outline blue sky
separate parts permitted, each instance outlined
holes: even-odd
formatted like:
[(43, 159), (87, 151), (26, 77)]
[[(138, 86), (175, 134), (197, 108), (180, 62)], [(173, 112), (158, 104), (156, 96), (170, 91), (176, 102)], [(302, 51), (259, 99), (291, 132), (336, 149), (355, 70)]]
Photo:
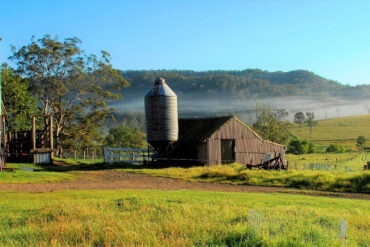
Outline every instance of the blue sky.
[(370, 84), (370, 1), (260, 1), (182, 0), (152, 1), (146, 0), (116, 1), (71, 1), (36, 1), (0, 0), (0, 16), (1, 58), (3, 62), (11, 54), (10, 45), (21, 46), (29, 43), (32, 34), (39, 38), (46, 34), (57, 35), (60, 39), (76, 36), (83, 40), (82, 47), (89, 53), (97, 53), (103, 49), (111, 53), (113, 66), (123, 70), (132, 69), (188, 69), (201, 71), (222, 69), (229, 70), (240, 70), (250, 68), (257, 68), (270, 71), (288, 71), (298, 69), (304, 69), (345, 84)]

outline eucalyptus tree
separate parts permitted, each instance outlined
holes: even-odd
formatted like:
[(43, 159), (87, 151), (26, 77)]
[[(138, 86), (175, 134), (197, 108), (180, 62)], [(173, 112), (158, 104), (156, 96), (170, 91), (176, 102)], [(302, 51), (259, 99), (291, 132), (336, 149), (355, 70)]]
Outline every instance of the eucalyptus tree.
[(69, 138), (85, 142), (93, 136), (92, 131), (97, 131), (97, 127), (102, 125), (106, 116), (112, 111), (107, 106), (107, 101), (117, 99), (122, 96), (117, 91), (130, 84), (122, 77), (122, 71), (113, 68), (110, 62), (110, 54), (105, 51), (101, 51), (101, 57), (91, 54), (87, 54), (79, 47), (81, 40), (76, 37), (67, 38), (60, 42), (57, 37), (53, 37), (46, 35), (36, 41), (33, 36), (30, 43), (20, 48), (12, 47), (13, 55), (9, 58), (14, 61), (17, 66), (17, 72), (28, 80), (30, 84), (30, 90), (34, 96), (38, 99), (39, 110), (42, 115), (50, 115), (54, 116), (55, 122), (55, 134), (57, 138), (56, 142), (60, 154), (62, 141)]
[(290, 133), (287, 129), (289, 123), (286, 119), (289, 113), (284, 109), (272, 109), (265, 105), (259, 106), (256, 105), (256, 114), (257, 120), (253, 127), (264, 139), (268, 140), (282, 144), (286, 144), (290, 137)]
[(29, 85), (28, 81), (24, 79), (19, 75), (15, 74), (14, 70), (4, 63), (1, 69), (1, 77), (2, 88), (1, 92), (2, 96), (2, 101), (6, 111), (2, 113), (6, 115), (6, 125), (7, 131), (11, 131), (26, 130), (31, 128), (31, 121), (28, 120), (31, 115), (35, 114), (37, 106), (36, 99), (32, 96), (28, 90)]
[(319, 123), (313, 119), (315, 119), (315, 117), (314, 112), (306, 112), (306, 123), (309, 128), (309, 133), (312, 134), (312, 130), (313, 126), (315, 126)]

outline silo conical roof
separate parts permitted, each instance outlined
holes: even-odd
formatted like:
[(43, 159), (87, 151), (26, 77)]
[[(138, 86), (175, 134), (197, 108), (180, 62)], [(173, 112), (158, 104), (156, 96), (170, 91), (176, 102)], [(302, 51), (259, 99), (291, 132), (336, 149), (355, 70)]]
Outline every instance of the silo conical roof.
[(153, 86), (147, 93), (145, 96), (145, 97), (162, 96), (167, 96), (171, 97), (176, 96), (176, 95), (169, 86), (168, 86), (163, 78), (157, 78)]

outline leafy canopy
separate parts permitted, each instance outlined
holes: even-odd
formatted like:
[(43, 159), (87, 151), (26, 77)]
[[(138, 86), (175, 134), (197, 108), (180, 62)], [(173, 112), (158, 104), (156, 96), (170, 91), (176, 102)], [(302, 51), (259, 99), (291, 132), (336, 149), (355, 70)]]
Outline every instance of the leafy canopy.
[(366, 144), (366, 138), (363, 136), (358, 136), (357, 140), (356, 141), (358, 147), (364, 147)]
[(28, 81), (24, 79), (20, 76), (15, 74), (15, 72), (6, 64), (2, 64), (1, 72), (2, 92), (2, 100), (5, 107), (6, 113), (6, 125), (7, 131), (14, 131), (25, 130), (30, 129), (32, 125), (32, 121), (30, 121), (30, 115), (35, 114), (37, 106), (37, 100), (32, 96), (28, 90), (29, 85)]
[(120, 94), (115, 92), (130, 84), (122, 77), (122, 71), (113, 68), (110, 62), (110, 54), (103, 50), (99, 59), (96, 55), (88, 55), (79, 47), (81, 40), (75, 37), (71, 38), (67, 38), (63, 41), (59, 41), (57, 37), (53, 38), (49, 35), (35, 41), (33, 37), (30, 43), (17, 50), (15, 47), (12, 48), (13, 54), (10, 58), (16, 63), (18, 73), (28, 79), (30, 86), (30, 90), (34, 96), (38, 99), (40, 114), (49, 114), (54, 115), (57, 140), (58, 144), (67, 138), (75, 138), (85, 145), (87, 140), (97, 131), (96, 126), (101, 126), (104, 120), (112, 110), (107, 108), (107, 100), (111, 100), (120, 98)]
[(288, 152), (290, 153), (297, 154), (301, 154), (314, 153), (316, 150), (315, 145), (307, 141), (303, 140), (291, 140), (288, 146)]
[(302, 124), (306, 122), (306, 118), (303, 112), (297, 112), (294, 116), (294, 123)]
[(272, 109), (266, 106), (261, 107), (256, 109), (257, 118), (257, 122), (253, 126), (256, 131), (260, 134), (262, 138), (275, 142), (282, 144), (286, 144), (289, 139), (290, 135), (286, 127), (290, 124), (286, 120), (288, 113), (285, 109)]
[(108, 135), (105, 140), (105, 144), (108, 146), (112, 147), (135, 148), (145, 148), (146, 146), (146, 141), (145, 136), (139, 129), (135, 128), (134, 129), (128, 128), (123, 125), (113, 128), (111, 128)]
[(315, 117), (314, 112), (306, 112), (306, 123), (309, 128), (310, 134), (312, 134), (312, 130), (313, 126), (315, 126), (319, 123), (313, 119), (315, 119)]

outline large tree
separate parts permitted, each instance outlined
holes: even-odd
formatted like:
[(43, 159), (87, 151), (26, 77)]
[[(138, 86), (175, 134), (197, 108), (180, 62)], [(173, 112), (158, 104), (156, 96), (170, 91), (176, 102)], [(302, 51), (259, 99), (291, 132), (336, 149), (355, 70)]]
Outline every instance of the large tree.
[(306, 112), (306, 123), (309, 128), (309, 133), (312, 134), (312, 130), (313, 126), (317, 125), (318, 124), (316, 120), (315, 122), (315, 117), (314, 112)]
[(306, 122), (306, 118), (304, 113), (302, 112), (297, 112), (294, 116), (294, 123), (298, 123), (300, 125)]
[(290, 134), (287, 129), (289, 123), (286, 119), (288, 115), (287, 111), (283, 109), (273, 109), (266, 106), (258, 107), (257, 105), (256, 110), (257, 121), (253, 126), (256, 131), (260, 134), (262, 138), (275, 142), (282, 144), (286, 144), (289, 140)]
[(100, 59), (94, 55), (87, 55), (79, 46), (82, 41), (75, 37), (71, 38), (67, 38), (63, 41), (59, 41), (57, 37), (53, 38), (49, 35), (47, 35), (36, 41), (33, 37), (30, 43), (18, 49), (12, 48), (13, 54), (10, 58), (16, 63), (18, 73), (28, 79), (31, 91), (38, 100), (40, 109), (42, 115), (53, 115), (55, 120), (56, 141), (60, 153), (62, 141), (70, 138), (74, 138), (83, 142), (88, 138), (92, 136), (91, 132), (96, 130), (95, 126), (100, 125), (110, 111), (107, 107), (107, 100), (117, 99), (121, 96), (116, 91), (129, 84), (122, 76), (122, 71), (113, 68), (110, 62), (110, 55), (106, 52), (102, 50)]
[(30, 119), (31, 115), (35, 114), (37, 106), (37, 100), (32, 96), (28, 90), (29, 85), (28, 81), (24, 79), (20, 76), (15, 74), (15, 72), (6, 64), (2, 64), (1, 74), (2, 90), (2, 100), (5, 107), (6, 113), (6, 125), (7, 131), (14, 131), (25, 130), (30, 129), (32, 125), (32, 121)]

